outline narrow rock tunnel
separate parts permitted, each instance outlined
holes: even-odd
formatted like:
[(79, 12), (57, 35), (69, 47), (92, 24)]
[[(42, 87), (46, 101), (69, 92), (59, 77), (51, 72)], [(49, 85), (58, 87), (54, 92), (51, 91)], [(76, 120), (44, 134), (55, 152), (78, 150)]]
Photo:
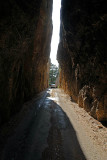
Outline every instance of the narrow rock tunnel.
[[(0, 124), (1, 124), (10, 118), (12, 114), (13, 114), (20, 110), (23, 103), (31, 98), (35, 94), (40, 92), (48, 87), (48, 74), (50, 49), (50, 45), (52, 32), (52, 0), (11, 0), (5, 1), (1, 0), (0, 5), (0, 100)], [(106, 35), (107, 31), (105, 25), (107, 20), (106, 7), (104, 0), (96, 1), (85, 0), (78, 1), (62, 0), (61, 9), (60, 43), (59, 44), (57, 57), (60, 67), (60, 86), (71, 96), (72, 100), (76, 102), (94, 117), (100, 121), (107, 121), (107, 107), (106, 82), (107, 78), (106, 69)]]
[[(23, 104), (30, 101), (34, 96), (39, 100), (38, 95), (49, 87), (49, 78), (50, 56), (52, 32), (53, 28), (52, 17), (53, 0), (1, 0), (0, 3), (0, 125), (1, 127), (10, 121), (12, 117), (21, 111)], [(106, 25), (107, 21), (106, 2), (103, 0), (61, 0), (60, 21), (60, 39), (57, 52), (57, 58), (59, 65), (59, 86), (62, 90), (62, 97), (63, 95), (63, 90), (69, 97), (73, 105), (78, 104), (79, 107), (88, 112), (88, 114), (94, 118), (98, 123), (103, 122), (106, 127), (107, 117), (107, 90), (106, 86), (107, 80), (107, 63), (106, 56), (107, 48), (106, 44), (107, 38), (107, 29)], [(52, 130), (55, 131), (56, 137), (59, 136), (61, 148), (61, 134), (65, 135), (64, 131), (60, 132), (54, 125), (54, 120), (57, 125), (56, 119), (58, 119), (57, 115), (55, 115), (53, 107), (50, 109), (52, 126), (49, 132), (49, 145), (52, 147), (50, 143), (51, 139), (51, 132), (54, 136)], [(65, 110), (62, 110), (61, 107), (54, 102), (50, 101), (55, 107), (61, 111), (61, 116), (66, 117), (67, 122), (71, 128), (70, 132), (73, 131), (75, 142), (73, 143), (78, 143), (75, 131), (70, 123), (71, 123), (66, 114)], [(84, 160), (85, 159), (80, 147), (78, 144), (78, 147)], [(47, 148), (42, 154), (48, 153), (49, 148)], [(41, 121), (46, 121), (48, 120), (41, 116)], [(60, 160), (65, 158), (61, 155)], [(47, 99), (43, 102), (47, 104)], [(49, 92), (49, 93), (57, 95), (56, 89), (56, 94)], [(37, 123), (35, 120), (33, 125)], [(102, 126), (98, 126), (99, 128), (103, 128)], [(58, 141), (56, 145), (60, 145)], [(26, 138), (28, 133), (25, 133)], [(69, 139), (67, 139), (67, 140), (70, 145)], [(105, 128), (104, 133), (107, 132)], [(69, 151), (66, 151), (66, 155)], [(26, 157), (25, 159), (31, 159)], [(78, 160), (81, 157), (77, 157)], [(47, 157), (42, 159), (48, 159)], [(61, 153), (62, 155), (62, 148)]]

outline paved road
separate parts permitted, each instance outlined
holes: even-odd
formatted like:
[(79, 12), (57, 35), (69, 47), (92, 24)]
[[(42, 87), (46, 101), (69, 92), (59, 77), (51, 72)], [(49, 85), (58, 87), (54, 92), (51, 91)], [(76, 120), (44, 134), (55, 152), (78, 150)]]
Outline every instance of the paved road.
[[(86, 159), (86, 155), (88, 158), (91, 152), (91, 150), (88, 156), (85, 152), (80, 142), (82, 138), (79, 139), (78, 133), (75, 131), (73, 122), (72, 121), (64, 110), (63, 108), (65, 107), (69, 107), (69, 104), (66, 103), (67, 99), (64, 98), (58, 91), (58, 89), (51, 89), (41, 94), (39, 98), (34, 101), (33, 101), (31, 109), (29, 111), (24, 117), (16, 128), (14, 132), (11, 137), (10, 136), (8, 140), (3, 151), (1, 160), (86, 160), (91, 159), (89, 160), (95, 159), (95, 154), (91, 157)], [(81, 134), (80, 138), (82, 136), (85, 142), (84, 136), (85, 137), (81, 132)], [(72, 115), (72, 119), (74, 115)]]

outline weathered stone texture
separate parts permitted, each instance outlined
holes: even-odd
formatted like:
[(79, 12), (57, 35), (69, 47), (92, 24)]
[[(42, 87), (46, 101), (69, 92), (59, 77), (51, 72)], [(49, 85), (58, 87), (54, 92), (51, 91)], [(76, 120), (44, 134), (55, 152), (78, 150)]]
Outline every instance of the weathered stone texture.
[(104, 0), (62, 0), (61, 17), (60, 43), (58, 51), (58, 55), (57, 55), (61, 70), (60, 73), (60, 84), (63, 89), (68, 93), (69, 93), (71, 97), (74, 101), (78, 102), (79, 106), (84, 108), (87, 112), (100, 121), (104, 121), (107, 120), (107, 90), (106, 86), (107, 80), (107, 63), (106, 59), (107, 47), (107, 29), (106, 25), (107, 23), (107, 19), (106, 4)]
[(52, 30), (51, 13), (52, 15), (52, 0), (5, 0), (7, 1), (1, 0), (0, 3), (0, 124), (7, 120), (11, 115), (20, 110), (23, 102), (27, 100), (36, 93), (37, 93), (46, 88), (47, 88), (47, 65), (49, 57), (50, 47), (50, 42)]

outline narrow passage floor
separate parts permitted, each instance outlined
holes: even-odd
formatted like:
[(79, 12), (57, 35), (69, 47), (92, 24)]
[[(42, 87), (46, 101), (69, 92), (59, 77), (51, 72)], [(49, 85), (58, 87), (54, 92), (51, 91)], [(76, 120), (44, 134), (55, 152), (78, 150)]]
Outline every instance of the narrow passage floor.
[(31, 101), (24, 105), (23, 110), (27, 110), (23, 116), (18, 115), (20, 117), (17, 123), (14, 127), (13, 131), (9, 136), (5, 144), (1, 153), (1, 160), (106, 160), (107, 156), (106, 148), (107, 146), (106, 141), (107, 143), (107, 129), (99, 122), (94, 119), (86, 112), (81, 108), (79, 108), (77, 104), (73, 102), (71, 102), (70, 97), (66, 94), (60, 89), (49, 89), (43, 92), (35, 99), (35, 98)]

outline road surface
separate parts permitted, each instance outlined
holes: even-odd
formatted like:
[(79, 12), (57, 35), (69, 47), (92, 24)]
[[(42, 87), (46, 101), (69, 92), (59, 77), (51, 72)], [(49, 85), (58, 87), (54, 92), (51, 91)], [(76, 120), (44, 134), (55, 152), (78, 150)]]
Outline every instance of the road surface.
[[(9, 136), (5, 144), (1, 153), (0, 160), (107, 160), (107, 144), (106, 146), (107, 138), (107, 129), (99, 122), (95, 120), (86, 112), (81, 108), (79, 108), (77, 104), (71, 101), (69, 96), (65, 94), (61, 89), (49, 89), (41, 93), (38, 98), (34, 99), (27, 104), (28, 109), (24, 115), (19, 119), (18, 124), (14, 127), (13, 131)], [(27, 109), (25, 107), (23, 110)]]

